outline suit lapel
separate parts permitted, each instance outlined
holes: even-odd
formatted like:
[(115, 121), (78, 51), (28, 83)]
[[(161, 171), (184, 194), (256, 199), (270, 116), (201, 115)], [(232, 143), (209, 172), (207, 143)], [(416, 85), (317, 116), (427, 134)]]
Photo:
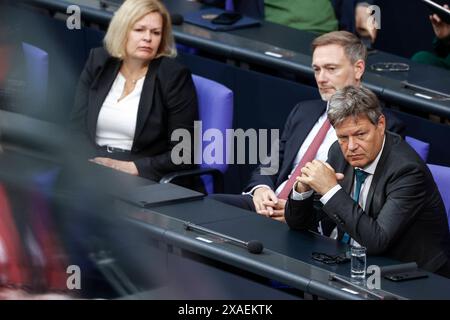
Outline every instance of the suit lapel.
[(97, 122), (100, 110), (116, 78), (120, 68), (121, 64), (119, 60), (113, 60), (112, 63), (106, 64), (104, 69), (99, 75), (96, 80), (91, 87), (90, 99), (89, 103), (88, 112), (88, 130), (93, 142), (95, 141), (96, 135)]
[(344, 174), (344, 178), (340, 183), (341, 186), (347, 194), (351, 195), (351, 189), (353, 185), (354, 177), (354, 168), (350, 165), (347, 162), (343, 173)]
[(365, 208), (365, 212), (369, 215), (371, 215), (370, 210), (375, 190), (380, 179), (382, 177), (385, 166), (384, 164), (387, 158), (391, 148), (392, 141), (391, 136), (387, 133), (386, 132), (385, 144), (383, 149), (382, 154), (375, 170), (374, 175), (372, 179), (371, 185), (367, 196)]
[(146, 123), (151, 110), (153, 105), (154, 94), (156, 87), (156, 77), (161, 60), (161, 58), (152, 61), (149, 66), (144, 82), (140, 99), (138, 110), (136, 126), (135, 134), (133, 144), (133, 148), (139, 136), (142, 132)]
[[(339, 153), (339, 161), (342, 161), (343, 166), (336, 165), (335, 167), (336, 171), (344, 174), (344, 179), (339, 182), (342, 188), (346, 193), (347, 194), (351, 195), (351, 190), (353, 185), (354, 177), (354, 168), (350, 165), (348, 163), (345, 159), (340, 150)], [(345, 232), (337, 225), (336, 224), (338, 231), (337, 240), (341, 240)]]

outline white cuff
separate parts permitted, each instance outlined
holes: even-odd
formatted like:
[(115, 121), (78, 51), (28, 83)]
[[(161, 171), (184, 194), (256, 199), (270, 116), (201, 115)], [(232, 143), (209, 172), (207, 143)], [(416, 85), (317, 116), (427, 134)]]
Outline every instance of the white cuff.
[(242, 192), (242, 195), (249, 195), (253, 197), (253, 194), (256, 189), (263, 187), (268, 189), (271, 190), (271, 188), (267, 185), (266, 185), (260, 184), (262, 185), (258, 185), (254, 187), (248, 192)]
[(313, 195), (314, 190), (310, 190), (306, 192), (300, 193), (296, 191), (296, 187), (297, 183), (298, 182), (294, 183), (293, 190), (291, 198), (292, 200), (296, 200), (299, 201), (307, 199)]
[(325, 194), (320, 198), (321, 203), (324, 205), (342, 188), (338, 183), (337, 185), (332, 188)]

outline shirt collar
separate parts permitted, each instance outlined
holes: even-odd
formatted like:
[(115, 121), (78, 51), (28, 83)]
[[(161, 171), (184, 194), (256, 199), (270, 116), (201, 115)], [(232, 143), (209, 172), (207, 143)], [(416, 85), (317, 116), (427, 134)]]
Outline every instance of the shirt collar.
[(325, 112), (320, 116), (319, 121), (325, 121), (326, 118), (327, 120), (329, 105), (329, 101), (327, 101), (327, 104)]

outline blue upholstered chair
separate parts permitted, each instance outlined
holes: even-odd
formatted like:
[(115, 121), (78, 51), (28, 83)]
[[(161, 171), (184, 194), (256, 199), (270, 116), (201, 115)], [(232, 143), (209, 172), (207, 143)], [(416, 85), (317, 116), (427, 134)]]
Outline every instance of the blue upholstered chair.
[(201, 177), (204, 183), (207, 193), (219, 192), (223, 192), (223, 173), (227, 170), (226, 151), (226, 143), (228, 143), (226, 137), (226, 130), (232, 128), (233, 114), (233, 93), (231, 90), (219, 83), (196, 75), (192, 75), (197, 94), (200, 120), (202, 121), (202, 132), (204, 133), (210, 129), (211, 133), (220, 132), (223, 138), (222, 160), (218, 163), (207, 164), (203, 158), (203, 152), (206, 147), (211, 144), (211, 141), (203, 141), (202, 137), (196, 137), (196, 139), (200, 139), (202, 147), (197, 150), (199, 159), (203, 159), (199, 169), (181, 171), (169, 174), (164, 177), (159, 181), (162, 183), (167, 183), (178, 177), (195, 175)]
[[(447, 215), (450, 220), (450, 167), (443, 166), (431, 164), (427, 164), (430, 170), (436, 183), (441, 195), (445, 206), (447, 211)], [(450, 227), (450, 221), (449, 222), (449, 229)]]
[(225, 10), (230, 11), (234, 11), (235, 9), (234, 4), (234, 0), (226, 0), (225, 3)]
[(417, 152), (424, 162), (426, 162), (428, 158), (430, 144), (426, 142), (413, 138), (409, 136), (405, 136), (405, 141)]
[(22, 43), (22, 47), (24, 54), (26, 69), (27, 96), (29, 96), (32, 100), (33, 105), (37, 107), (44, 107), (47, 102), (48, 77), (49, 71), (48, 54), (41, 49), (26, 43)]

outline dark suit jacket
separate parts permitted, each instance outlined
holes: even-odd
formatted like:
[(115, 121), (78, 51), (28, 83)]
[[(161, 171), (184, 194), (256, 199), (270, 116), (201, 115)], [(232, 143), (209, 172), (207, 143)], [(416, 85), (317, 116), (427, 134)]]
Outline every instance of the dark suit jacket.
[[(194, 121), (198, 119), (198, 110), (196, 93), (190, 72), (171, 58), (161, 57), (151, 62), (144, 82), (138, 110), (136, 130), (131, 151), (126, 160), (135, 161), (140, 176), (154, 180), (158, 180), (164, 175), (173, 171), (192, 168), (193, 166), (185, 164), (175, 165), (171, 160), (171, 150), (179, 142), (172, 142), (170, 138), (173, 130), (180, 128), (188, 129), (193, 139), (193, 131)], [(86, 136), (92, 146), (96, 147), (95, 142), (97, 122), (100, 109), (119, 71), (121, 65), (121, 61), (110, 56), (104, 48), (97, 48), (92, 50), (80, 78), (75, 99), (75, 104), (71, 118), (72, 127), (81, 132)], [(97, 155), (105, 155), (97, 151)], [(188, 150), (192, 156), (193, 152)]]
[(327, 236), (337, 224), (340, 235), (345, 231), (359, 243), (367, 248), (369, 254), (381, 254), (400, 261), (409, 262), (416, 261), (420, 267), (433, 272), (440, 268), (448, 259), (448, 245), (449, 235), (447, 218), (443, 202), (429, 169), (415, 152), (400, 136), (387, 132), (384, 148), (372, 180), (364, 211), (350, 196), (354, 175), (354, 168), (347, 163), (337, 142), (330, 148), (328, 161), (337, 172), (344, 173), (345, 177), (339, 184), (343, 187), (323, 206), (312, 197), (303, 201), (289, 200), (286, 209), (286, 221), (291, 228), (303, 230), (307, 229), (317, 231), (318, 222), (322, 220), (322, 227)]
[[(264, 184), (269, 186), (274, 190), (283, 182), (288, 179), (288, 176), (292, 170), (293, 163), (298, 152), (301, 146), (314, 125), (320, 117), (326, 111), (327, 102), (322, 100), (311, 100), (298, 103), (291, 112), (288, 117), (280, 140), (279, 151), (279, 170), (277, 175), (260, 175), (261, 167), (256, 168), (253, 172), (249, 183), (244, 190), (248, 191), (256, 185)], [(394, 132), (404, 135), (404, 124), (400, 121), (387, 110), (384, 111), (387, 121), (387, 129)]]

